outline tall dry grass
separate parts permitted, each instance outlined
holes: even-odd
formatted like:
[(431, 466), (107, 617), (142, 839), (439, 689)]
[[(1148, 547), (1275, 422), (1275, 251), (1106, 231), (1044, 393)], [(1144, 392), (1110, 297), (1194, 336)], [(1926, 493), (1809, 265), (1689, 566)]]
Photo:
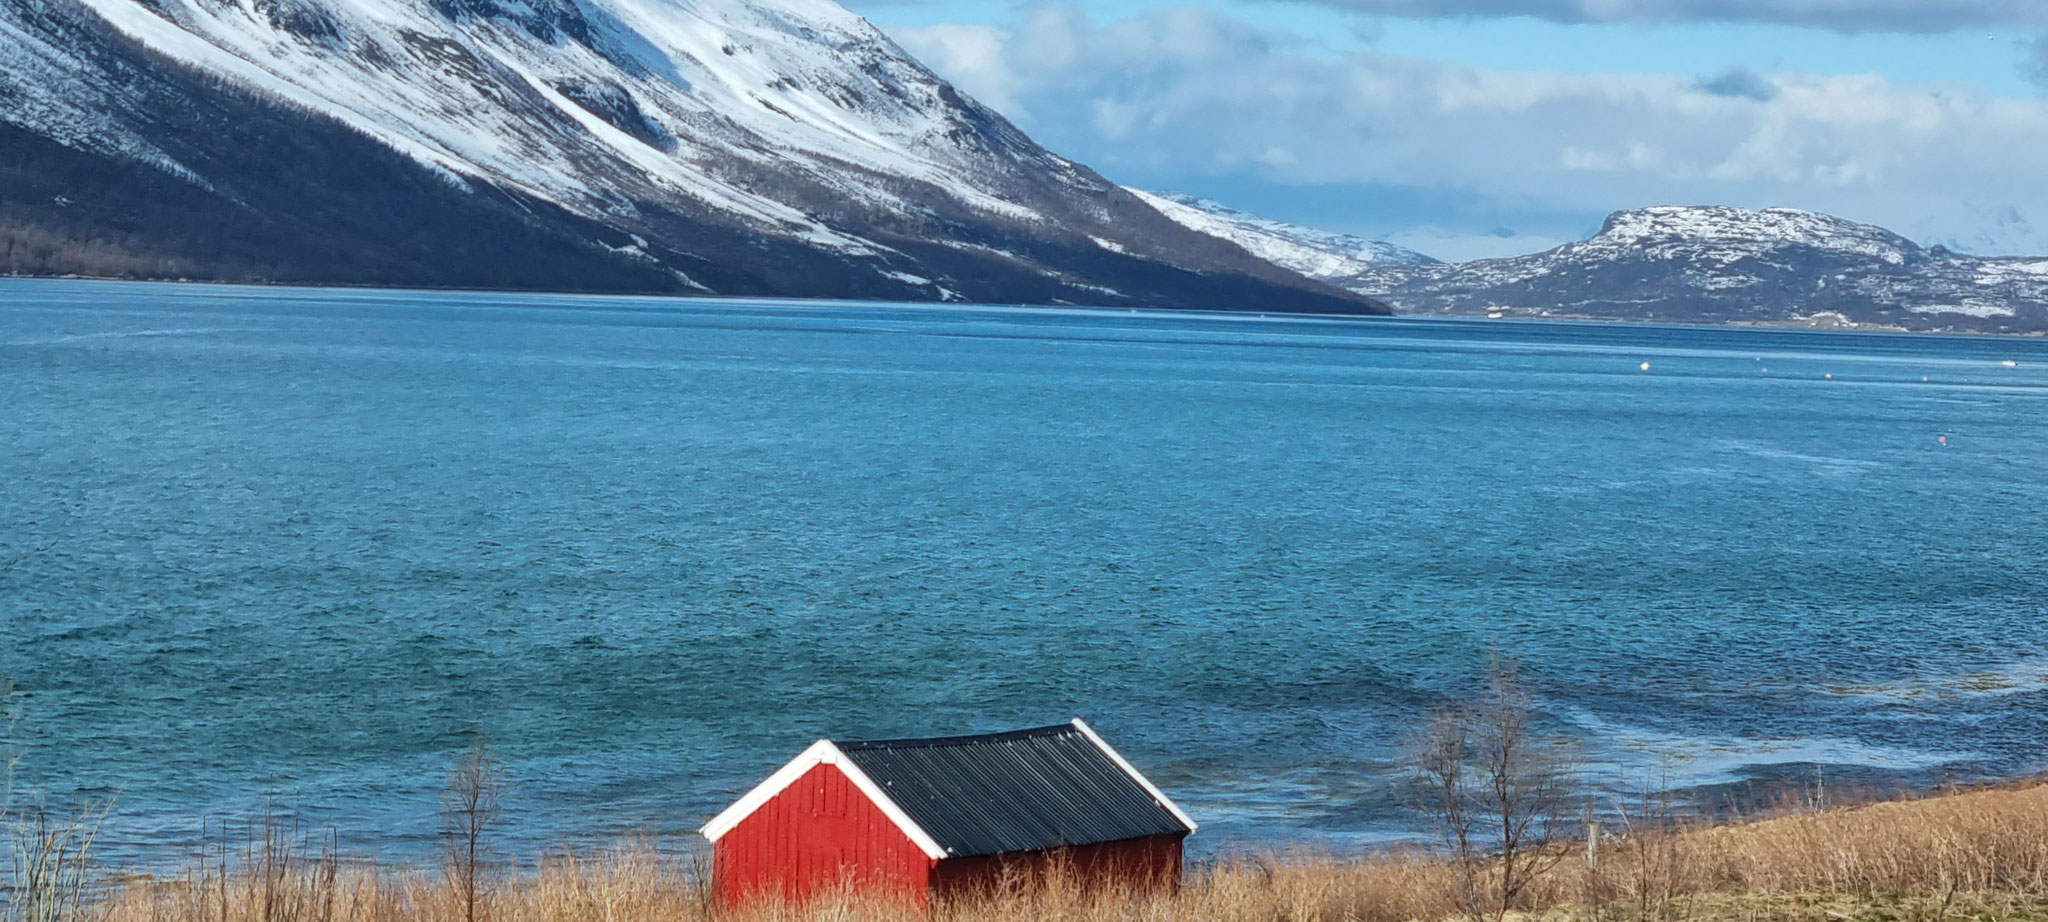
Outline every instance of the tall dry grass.
[[(1520, 912), (1530, 918), (1675, 922), (1679, 920), (1960, 922), (1964, 919), (2048, 919), (2048, 785), (1954, 794), (1699, 828), (1676, 823), (1603, 836), (1594, 863), (1580, 841), (1524, 894)], [(1303, 855), (1240, 858), (1194, 867), (1177, 894), (1090, 892), (1059, 882), (936, 908), (930, 916), (944, 922), (1402, 922), (1457, 918), (1458, 869), (1423, 852), (1393, 852), (1351, 861)], [(343, 861), (331, 852), (273, 838), (252, 843), (241, 860), (194, 868), (180, 876), (123, 880), (65, 922), (463, 922), (466, 897), (442, 869), (380, 866)], [(800, 907), (763, 905), (721, 915), (706, 898), (701, 857), (632, 846), (596, 855), (554, 857), (520, 869), (499, 869), (483, 892), (480, 920), (498, 922), (879, 922), (915, 915), (901, 907), (847, 896)]]

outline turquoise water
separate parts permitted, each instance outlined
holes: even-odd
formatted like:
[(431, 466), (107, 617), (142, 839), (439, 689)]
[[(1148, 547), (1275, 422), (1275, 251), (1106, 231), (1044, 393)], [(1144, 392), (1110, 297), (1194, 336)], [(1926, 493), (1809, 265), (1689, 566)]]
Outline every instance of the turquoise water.
[(0, 281), (0, 564), (0, 669), (24, 688), (22, 786), (61, 802), (118, 792), (114, 845), (146, 860), (179, 854), (206, 816), (245, 816), (269, 804), (338, 828), (347, 847), (400, 855), (425, 848), (440, 777), (473, 734), (485, 733), (521, 784), (507, 801), (507, 847), (517, 853), (644, 830), (676, 840), (812, 739), (977, 732), (1087, 717), (1204, 822), (1203, 849), (1304, 842), (1342, 848), (1412, 831), (1394, 781), (1399, 743), (1428, 708), (1468, 688), (1495, 648), (1521, 660), (1553, 726), (1579, 736), (1606, 780), (1655, 772), (1687, 785), (1922, 783), (2042, 770), (2048, 682), (2048, 342), (2025, 340), (1563, 324), (1387, 321)]

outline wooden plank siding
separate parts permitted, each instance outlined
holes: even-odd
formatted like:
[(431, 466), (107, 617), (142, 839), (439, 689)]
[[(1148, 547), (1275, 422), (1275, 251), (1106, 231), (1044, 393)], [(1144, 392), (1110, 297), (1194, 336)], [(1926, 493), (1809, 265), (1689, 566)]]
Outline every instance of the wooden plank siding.
[(932, 894), (939, 899), (969, 898), (1007, 887), (1041, 886), (1055, 880), (1086, 889), (1127, 888), (1134, 890), (1176, 890), (1181, 882), (1184, 835), (1162, 835), (1053, 850), (947, 859), (938, 863), (932, 874)]
[(819, 764), (732, 829), (716, 845), (713, 870), (714, 894), (727, 907), (756, 899), (800, 901), (844, 889), (898, 897), (917, 908), (927, 906), (934, 863), (833, 764)]

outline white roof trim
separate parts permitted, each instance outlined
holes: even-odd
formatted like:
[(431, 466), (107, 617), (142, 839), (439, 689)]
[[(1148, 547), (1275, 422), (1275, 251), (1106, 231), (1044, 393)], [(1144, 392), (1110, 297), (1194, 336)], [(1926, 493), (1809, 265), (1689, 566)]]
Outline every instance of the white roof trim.
[(1198, 829), (1198, 824), (1159, 789), (1110, 746), (1081, 718), (1076, 717), (1071, 721), (1073, 725), (1135, 781), (1145, 789), (1157, 802), (1174, 816), (1192, 833)]
[(838, 754), (837, 748), (828, 740), (819, 740), (793, 760), (782, 767), (701, 828), (701, 833), (714, 843), (742, 821), (798, 780), (811, 769)]
[[(858, 766), (849, 760), (836, 760), (837, 767), (909, 838), (930, 858), (936, 860), (946, 858), (950, 853), (928, 834), (906, 813), (897, 805), (893, 799)], [(839, 752), (835, 745), (833, 751), (836, 756)]]
[(946, 858), (948, 853), (904, 812), (883, 789), (853, 763), (829, 740), (819, 740), (701, 828), (701, 834), (714, 843), (814, 768), (822, 764), (835, 766), (925, 854), (935, 860)]

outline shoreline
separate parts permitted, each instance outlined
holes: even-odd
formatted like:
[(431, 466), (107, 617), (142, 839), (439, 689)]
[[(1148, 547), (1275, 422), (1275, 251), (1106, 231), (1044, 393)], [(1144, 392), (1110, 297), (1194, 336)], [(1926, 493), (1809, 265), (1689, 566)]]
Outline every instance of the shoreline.
[[(1833, 805), (1796, 805), (1723, 823), (1704, 823), (1669, 814), (1651, 797), (1628, 817), (1609, 821), (1595, 843), (1580, 832), (1549, 840), (1539, 871), (1506, 909), (1508, 918), (1563, 920), (1801, 920), (1982, 918), (2048, 920), (2048, 796), (2048, 780), (2036, 778), (1916, 797)], [(1484, 852), (1462, 862), (1438, 849), (1399, 845), (1346, 859), (1277, 845), (1189, 863), (1184, 885), (1170, 894), (1119, 888), (1091, 891), (1061, 880), (1016, 886), (933, 909), (929, 919), (1019, 922), (1161, 922), (1184, 919), (1284, 919), (1305, 922), (1430, 922), (1470, 916), (1458, 895), (1475, 881), (1484, 890), (1499, 856)], [(318, 834), (257, 821), (200, 850), (201, 858), (177, 872), (145, 873), (79, 867), (96, 883), (82, 892), (68, 919), (113, 922), (334, 922), (357, 920), (465, 921), (446, 864), (373, 861), (347, 855)], [(510, 922), (684, 922), (718, 919), (839, 922), (904, 918), (901, 903), (852, 892), (808, 906), (761, 905), (721, 911), (708, 899), (708, 853), (698, 842), (682, 849), (626, 838), (604, 848), (531, 856), (492, 855), (480, 888), (490, 917)]]
[[(106, 803), (88, 796), (48, 801), (75, 813), (83, 803), (104, 805), (106, 842), (99, 852), (124, 872), (138, 876), (175, 874), (190, 857), (221, 844), (202, 829), (257, 827), (270, 823), (318, 833), (358, 860), (399, 868), (415, 866), (435, 853), (432, 796), (413, 796), (364, 814), (360, 803), (342, 811), (299, 794), (286, 797), (244, 797), (200, 815), (172, 813), (158, 806), (145, 813), (127, 813), (119, 796)], [(1695, 783), (1663, 778), (1656, 796), (1666, 799), (1673, 818), (1704, 825), (1738, 824), (1811, 799), (1818, 790), (1834, 808), (1873, 803), (1928, 800), (1963, 793), (2048, 787), (2048, 772), (1953, 781), (1939, 773), (1925, 772), (1913, 778), (1859, 779), (1847, 764), (1835, 764), (1818, 773)], [(1229, 803), (1208, 801), (1195, 811), (1204, 831), (1188, 844), (1190, 865), (1230, 861), (1247, 855), (1310, 854), (1341, 861), (1361, 860), (1427, 842), (1430, 832), (1408, 805), (1400, 808), (1405, 818), (1385, 817), (1344, 829), (1289, 823), (1269, 812), (1237, 813)], [(673, 844), (694, 842), (698, 823), (711, 814), (688, 806), (679, 814), (648, 803), (660, 821), (630, 822), (609, 809), (596, 827), (572, 827), (556, 821), (567, 808), (556, 803), (540, 809), (550, 817), (534, 822), (522, 814), (530, 805), (512, 802), (496, 831), (505, 858), (531, 861), (544, 855), (610, 851), (616, 844), (649, 841)], [(1642, 790), (1604, 776), (1586, 779), (1573, 796), (1604, 821), (1621, 822)], [(1375, 785), (1392, 799), (1406, 798), (1404, 777), (1388, 776)], [(365, 824), (410, 815), (424, 819), (413, 828), (398, 829)], [(564, 779), (521, 776), (511, 787), (558, 787)]]
[(1500, 317), (1477, 314), (1409, 312), (1397, 311), (1390, 314), (1294, 312), (1250, 307), (1229, 310), (1072, 304), (1039, 304), (998, 302), (908, 301), (854, 298), (818, 298), (597, 289), (583, 290), (405, 286), (338, 283), (129, 278), (67, 275), (63, 276), (0, 274), (0, 280), (194, 286), (279, 290), (583, 297), (624, 298), (684, 302), (794, 303), (824, 305), (884, 305), (929, 308), (1033, 310), (1241, 317), (1249, 316), (1352, 321), (1448, 321), (1479, 324), (1527, 322), (1596, 325), (1616, 325), (1681, 329), (1752, 329), (1826, 333), (1919, 335), (1949, 337), (1975, 337), (2000, 340), (2048, 338), (2048, 329), (2005, 332), (1959, 329), (1921, 329), (1885, 324), (1815, 322), (1822, 315), (1776, 320), (1687, 321), (1664, 318), (1624, 318), (1565, 313), (1515, 313)]
[(1817, 319), (1826, 313), (1775, 320), (1735, 320), (1689, 321), (1664, 318), (1622, 318), (1570, 313), (1540, 313), (1522, 312), (1497, 317), (1472, 313), (1396, 313), (1395, 319), (1426, 319), (1466, 321), (1485, 324), (1544, 323), (1639, 326), (1682, 329), (1745, 329), (1847, 334), (1884, 334), (1913, 336), (1974, 337), (1999, 340), (2048, 338), (2048, 329), (2003, 332), (1948, 328), (1919, 329), (1889, 324), (1860, 323), (1856, 322), (1834, 323)]

